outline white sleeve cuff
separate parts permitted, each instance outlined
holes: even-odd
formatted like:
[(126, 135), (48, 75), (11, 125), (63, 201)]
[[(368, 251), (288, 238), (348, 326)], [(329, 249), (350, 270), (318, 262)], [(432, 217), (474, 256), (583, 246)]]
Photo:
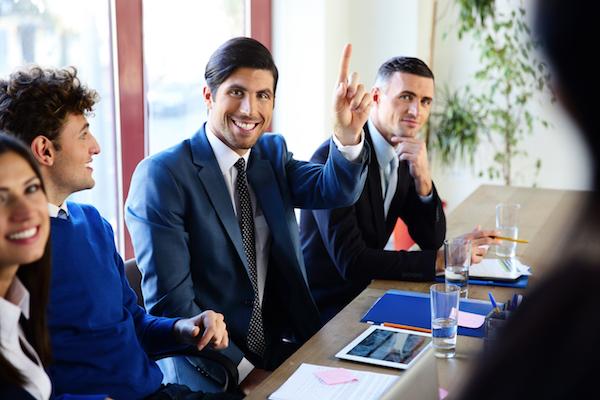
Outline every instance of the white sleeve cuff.
[(238, 365), (237, 368), (239, 376), (238, 384), (242, 382), (249, 374), (254, 368), (254, 365), (249, 361), (245, 358), (242, 358), (242, 359)]
[(342, 145), (335, 135), (336, 134), (332, 135), (333, 140), (337, 148), (348, 161), (353, 161), (357, 160), (364, 146), (364, 137), (365, 135), (364, 130), (361, 130), (360, 141), (357, 145)]

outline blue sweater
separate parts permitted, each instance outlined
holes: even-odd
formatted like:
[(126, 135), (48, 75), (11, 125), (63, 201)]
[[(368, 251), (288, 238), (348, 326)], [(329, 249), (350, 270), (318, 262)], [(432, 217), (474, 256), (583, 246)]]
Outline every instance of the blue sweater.
[(174, 319), (152, 317), (136, 304), (136, 297), (125, 278), (123, 262), (115, 247), (112, 228), (92, 206), (68, 203), (70, 218), (66, 220), (51, 217), (51, 236), (53, 264), (49, 311), (49, 324), (53, 354), (53, 362), (49, 369), (55, 395), (102, 393), (116, 399), (136, 399), (145, 397), (158, 389), (163, 377), (156, 363), (146, 355), (178, 347), (173, 334)]

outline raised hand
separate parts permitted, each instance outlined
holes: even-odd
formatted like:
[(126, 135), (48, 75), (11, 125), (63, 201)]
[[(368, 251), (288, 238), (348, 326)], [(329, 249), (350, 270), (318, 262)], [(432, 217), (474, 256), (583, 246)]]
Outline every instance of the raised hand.
[(368, 117), (372, 101), (371, 94), (365, 90), (364, 85), (359, 83), (358, 74), (353, 72), (349, 80), (349, 67), (352, 50), (351, 44), (346, 44), (343, 51), (340, 66), (340, 71), (334, 95), (334, 112), (335, 116), (334, 133), (340, 142), (344, 145), (351, 145), (360, 143), (360, 134), (365, 123)]
[(186, 319), (181, 319), (176, 322), (174, 326), (174, 332), (179, 342), (196, 345), (199, 351), (210, 344), (213, 348), (218, 350), (226, 348), (229, 342), (228, 335), (223, 315), (209, 309), (194, 317)]

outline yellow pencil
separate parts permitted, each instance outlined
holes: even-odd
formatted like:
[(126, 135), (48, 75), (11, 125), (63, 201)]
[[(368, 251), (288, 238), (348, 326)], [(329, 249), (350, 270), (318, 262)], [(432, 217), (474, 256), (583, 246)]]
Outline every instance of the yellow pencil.
[(529, 243), (528, 240), (520, 239), (514, 239), (509, 237), (497, 236), (490, 236), (491, 238), (496, 239), (508, 241), (512, 241), (513, 242), (526, 244)]

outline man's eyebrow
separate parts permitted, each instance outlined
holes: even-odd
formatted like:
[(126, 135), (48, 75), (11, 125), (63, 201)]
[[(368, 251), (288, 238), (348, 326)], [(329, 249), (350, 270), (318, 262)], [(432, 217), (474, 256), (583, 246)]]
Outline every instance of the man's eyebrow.
[(415, 97), (417, 97), (416, 93), (413, 92), (408, 90), (405, 90), (401, 92), (400, 95), (407, 95), (405, 94), (411, 95)]
[(266, 93), (272, 96), (273, 95), (273, 91), (271, 89), (267, 88), (265, 89), (263, 89), (257, 92), (262, 93)]
[(229, 90), (234, 89), (245, 91), (246, 91), (246, 88), (243, 86), (235, 83), (230, 85), (226, 88)]
[(80, 133), (88, 129), (90, 125), (89, 122), (87, 124), (86, 122), (82, 128), (81, 127)]

